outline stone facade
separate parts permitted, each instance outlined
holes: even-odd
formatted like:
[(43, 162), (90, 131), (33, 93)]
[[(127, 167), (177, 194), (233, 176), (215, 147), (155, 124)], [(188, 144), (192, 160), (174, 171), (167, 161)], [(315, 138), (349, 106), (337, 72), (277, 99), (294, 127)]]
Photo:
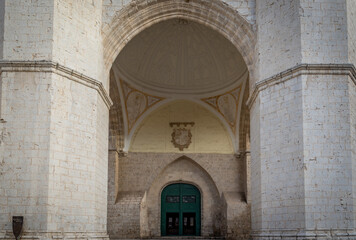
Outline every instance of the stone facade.
[[(90, 239), (151, 238), (160, 237), (161, 190), (168, 184), (182, 182), (195, 185), (202, 193), (202, 236), (235, 239), (356, 239), (356, 68), (356, 5), (354, 0), (104, 0), (39, 0), (35, 1), (15, 0), (0, 0), (0, 239), (12, 239), (12, 216), (24, 216), (22, 239)], [(147, 105), (136, 111), (132, 128), (127, 117), (136, 106), (128, 106), (120, 75), (113, 66), (120, 53), (133, 38), (157, 23), (174, 19), (187, 23), (191, 21), (213, 30), (227, 39), (241, 56), (249, 74), (235, 82), (228, 91), (212, 91), (201, 96), (185, 96), (177, 94), (173, 96), (154, 96), (164, 99), (151, 108)], [(169, 140), (168, 123), (181, 120), (172, 113), (159, 115), (161, 107), (178, 99), (193, 102), (212, 114), (218, 124), (200, 123), (194, 126), (203, 137), (185, 150), (175, 149)], [(137, 95), (144, 96), (147, 103), (152, 95), (149, 88), (133, 86)], [(214, 103), (220, 96), (227, 96), (236, 106), (223, 111), (226, 103)], [(163, 118), (162, 127), (149, 122), (149, 118), (157, 114)], [(168, 136), (153, 147), (147, 147), (162, 136), (155, 134), (161, 130)], [(208, 149), (191, 147), (198, 143), (208, 147), (215, 137), (221, 139)], [(242, 90), (237, 99), (229, 93), (237, 87)], [(187, 114), (183, 122), (196, 121), (194, 116)], [(232, 112), (237, 114), (226, 124), (226, 117)], [(210, 114), (202, 114), (207, 120)], [(140, 99), (133, 99), (133, 105)]]
[[(243, 215), (243, 209), (248, 212), (248, 205), (245, 201), (243, 163), (240, 159), (231, 154), (187, 154), (182, 157), (182, 154), (176, 153), (137, 153), (131, 152), (128, 156), (120, 158), (118, 173), (118, 188), (117, 195), (112, 196), (114, 204), (109, 205), (109, 229), (110, 237), (117, 238), (160, 237), (159, 224), (160, 226), (159, 210), (160, 204), (157, 205), (157, 197), (164, 186), (168, 183), (181, 182), (194, 183), (200, 188), (205, 197), (203, 198), (202, 231), (203, 236), (224, 236), (227, 230), (225, 226), (221, 226), (221, 222), (226, 221), (228, 214), (229, 228), (238, 221), (249, 222), (249, 218), (245, 216), (238, 218), (235, 216), (239, 214)], [(145, 201), (147, 215), (143, 214), (139, 207), (143, 205)], [(141, 227), (141, 231), (137, 226), (141, 222), (146, 222), (147, 226)], [(250, 229), (242, 229), (239, 225), (239, 231), (244, 231), (248, 233)], [(231, 209), (237, 210), (232, 214)], [(228, 234), (233, 234), (234, 229)], [(240, 203), (240, 207), (235, 205)], [(114, 162), (109, 164), (113, 166)], [(114, 172), (114, 166), (111, 171)]]

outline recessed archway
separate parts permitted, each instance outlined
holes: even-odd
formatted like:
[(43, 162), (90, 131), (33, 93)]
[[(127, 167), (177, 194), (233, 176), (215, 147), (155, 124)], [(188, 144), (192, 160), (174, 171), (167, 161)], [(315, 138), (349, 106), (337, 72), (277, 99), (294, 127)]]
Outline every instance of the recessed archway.
[[(113, 101), (121, 102), (115, 106), (122, 108), (110, 114), (121, 119), (114, 121), (109, 121), (116, 127), (111, 127), (113, 133), (119, 133), (129, 137), (129, 130), (135, 129), (134, 124), (143, 120), (148, 112), (149, 103), (154, 103), (156, 108), (164, 103), (175, 100), (188, 100), (205, 104), (225, 121), (236, 139), (240, 139), (239, 128), (245, 129), (244, 124), (246, 117), (241, 117), (240, 109), (247, 111), (244, 106), (246, 99), (248, 88), (247, 84), (251, 84), (253, 78), (255, 34), (250, 24), (245, 21), (237, 12), (221, 1), (213, 1), (193, 0), (188, 2), (173, 0), (148, 2), (142, 0), (138, 0), (119, 11), (107, 28), (103, 29), (104, 41), (104, 59), (106, 72), (112, 69), (114, 73), (111, 77), (112, 87), (117, 87), (119, 91), (112, 91), (115, 96)], [(141, 85), (134, 81), (129, 81), (114, 68), (113, 64), (125, 47), (137, 36), (151, 28), (173, 20), (193, 22), (197, 26), (203, 26), (210, 29), (227, 40), (240, 55), (247, 71), (240, 73), (240, 82), (228, 80), (223, 88), (218, 89), (218, 85), (204, 92), (191, 92), (189, 96), (182, 90), (176, 92), (171, 89), (160, 96), (160, 88), (151, 89), (146, 87), (149, 82)], [(132, 212), (139, 211), (141, 215), (144, 214), (145, 199), (156, 199), (157, 196), (148, 195), (149, 187), (157, 176), (159, 169), (163, 168), (172, 161), (172, 158), (180, 154), (176, 152), (163, 152), (157, 151), (148, 153), (140, 152), (129, 153), (129, 158), (125, 155), (118, 156), (114, 159), (110, 159), (112, 168), (108, 170), (115, 173), (110, 176), (115, 176), (115, 185), (118, 182), (127, 184), (133, 181), (130, 176), (120, 176), (124, 171), (120, 170), (121, 165), (127, 171), (137, 171), (138, 176), (147, 174), (145, 181), (139, 180), (140, 184), (135, 183), (133, 187), (125, 186), (120, 189), (116, 188), (114, 194), (109, 193), (109, 197), (113, 198), (110, 202), (114, 207), (109, 209), (115, 209), (115, 204), (120, 203), (118, 209), (125, 207), (131, 208), (127, 201), (134, 201), (136, 205)], [(243, 165), (234, 155), (239, 149), (235, 149), (232, 153), (213, 152), (196, 155), (196, 160), (191, 160), (203, 165), (204, 170), (212, 171), (213, 181), (222, 190), (214, 197), (224, 209), (219, 207), (217, 215), (231, 218), (227, 214), (228, 209), (238, 209), (236, 202), (243, 203), (246, 192), (242, 183), (246, 174), (241, 173)], [(132, 230), (137, 234), (145, 237), (158, 236), (159, 230), (157, 223), (144, 224), (139, 221), (141, 231)], [(219, 179), (222, 172), (214, 172), (210, 167), (215, 164), (208, 155), (221, 158), (223, 162), (219, 164), (225, 168), (225, 176)], [(141, 160), (144, 155), (152, 165), (153, 158), (157, 160), (157, 170), (144, 170), (145, 163)], [(226, 223), (222, 223), (213, 230), (216, 236), (226, 232)], [(124, 149), (124, 137), (111, 138), (118, 140), (119, 151)], [(133, 111), (129, 112), (128, 102), (136, 106)], [(150, 64), (150, 60), (145, 60), (144, 64)], [(218, 61), (217, 66), (225, 66)], [(144, 74), (133, 76), (142, 78)], [(231, 182), (230, 186), (224, 186), (227, 182)], [(132, 218), (143, 219), (136, 215)], [(175, 97), (170, 99), (170, 92)], [(148, 225), (153, 227), (145, 230)], [(152, 94), (153, 89), (157, 94)], [(179, 163), (173, 165), (179, 167)], [(209, 233), (206, 229), (203, 233)], [(213, 54), (212, 58), (218, 56)], [(243, 116), (248, 116), (245, 112)], [(169, 140), (166, 144), (171, 144)]]
[[(199, 23), (216, 31), (229, 40), (241, 55), (247, 67), (249, 76), (247, 89), (252, 89), (251, 87), (254, 83), (254, 71), (255, 61), (254, 57), (256, 37), (255, 33), (251, 24), (246, 21), (238, 12), (222, 1), (210, 1), (198, 0), (188, 1), (179, 0), (151, 1), (139, 0), (131, 3), (117, 12), (111, 23), (102, 30), (103, 34), (103, 45), (105, 72), (110, 81), (113, 81), (112, 74), (108, 74), (116, 58), (129, 41), (137, 35), (154, 24), (167, 20), (177, 18), (185, 19)], [(119, 113), (116, 123), (115, 129), (119, 129), (121, 134), (127, 135), (123, 125), (127, 123), (122, 115), (124, 109), (114, 110)], [(120, 102), (119, 107), (123, 107), (123, 99), (116, 96), (114, 101)], [(124, 147), (124, 141), (122, 135), (120, 141), (121, 151)], [(124, 123), (118, 126), (118, 122)], [(110, 84), (111, 86), (116, 84)]]
[(244, 18), (240, 16), (238, 12), (226, 4), (219, 0), (213, 1), (196, 0), (187, 2), (183, 0), (163, 0), (154, 1), (138, 0), (125, 7), (117, 13), (111, 23), (107, 27), (103, 29), (104, 62), (106, 70), (108, 73), (116, 58), (129, 41), (140, 32), (153, 25), (162, 21), (175, 18), (181, 18), (193, 21), (204, 25), (213, 29), (221, 34), (231, 42), (241, 54), (247, 66), (251, 76), (254, 77), (254, 53), (256, 36), (252, 26)]

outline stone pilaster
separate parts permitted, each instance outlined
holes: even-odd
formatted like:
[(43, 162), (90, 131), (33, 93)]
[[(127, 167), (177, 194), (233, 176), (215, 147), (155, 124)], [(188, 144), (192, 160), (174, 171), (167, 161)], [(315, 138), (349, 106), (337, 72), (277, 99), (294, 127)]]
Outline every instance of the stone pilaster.
[(101, 3), (90, 1), (41, 0), (37, 1), (1, 1), (4, 6), (3, 48), (2, 60), (0, 64), (1, 96), (1, 113), (3, 138), (2, 142), (0, 183), (1, 199), (0, 204), (4, 204), (5, 208), (1, 208), (0, 229), (4, 231), (1, 237), (12, 238), (11, 215), (23, 215), (25, 220), (23, 236), (30, 239), (47, 238), (106, 238), (107, 200), (108, 110), (111, 105), (111, 101), (107, 93), (108, 81), (103, 73), (100, 30), (101, 26)]
[(23, 235), (30, 239), (43, 238), (64, 238), (68, 237), (77, 238), (87, 237), (100, 239), (107, 238), (106, 232), (107, 152), (107, 133), (101, 129), (108, 129), (108, 108), (111, 104), (111, 100), (100, 82), (53, 62), (9, 61), (0, 61), (2, 117), (1, 164), (1, 201), (6, 207), (2, 208), (0, 223), (3, 238), (13, 238), (12, 234), (11, 217), (15, 215), (24, 216), (25, 221)]
[(308, 239), (317, 237), (321, 239), (348, 239), (356, 236), (354, 231), (353, 182), (354, 175), (353, 170), (354, 162), (352, 146), (353, 132), (350, 122), (354, 122), (354, 116), (352, 108), (356, 73), (353, 65), (332, 64), (326, 65), (322, 64), (308, 65), (304, 64), (290, 69), (258, 83), (250, 99), (252, 117), (251, 121), (252, 145), (252, 213), (253, 235), (254, 239)]
[(317, 237), (323, 239), (355, 238), (354, 223), (355, 225), (353, 171), (355, 159), (353, 155), (353, 126), (354, 116), (352, 108), (354, 104), (355, 69), (352, 63), (352, 38), (348, 39), (348, 28), (352, 29), (353, 25), (347, 22), (348, 16), (353, 14), (352, 5), (348, 11), (346, 1), (313, 1), (309, 0), (291, 1), (277, 1), (263, 0), (257, 1), (256, 16), (258, 34), (257, 48), (258, 52), (258, 79), (250, 97), (252, 138), (252, 189), (261, 188), (252, 192), (252, 216), (258, 216), (252, 222), (254, 239), (286, 239), (293, 238), (308, 239)]

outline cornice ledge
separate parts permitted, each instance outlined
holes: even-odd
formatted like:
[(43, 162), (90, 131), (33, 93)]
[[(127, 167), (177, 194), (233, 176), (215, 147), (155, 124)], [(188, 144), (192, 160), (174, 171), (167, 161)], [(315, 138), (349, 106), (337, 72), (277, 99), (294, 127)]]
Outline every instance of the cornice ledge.
[(260, 91), (266, 89), (267, 87), (275, 85), (286, 81), (293, 78), (303, 75), (348, 75), (356, 86), (356, 67), (352, 64), (300, 64), (295, 66), (266, 79), (258, 82), (254, 85), (252, 93), (247, 101), (247, 107), (251, 108), (257, 97)]
[(113, 104), (112, 100), (100, 81), (85, 75), (79, 72), (55, 62), (51, 61), (14, 61), (0, 60), (0, 73), (3, 72), (49, 72), (54, 73), (67, 78), (81, 84), (94, 89), (98, 92), (101, 97), (108, 108), (110, 108)]

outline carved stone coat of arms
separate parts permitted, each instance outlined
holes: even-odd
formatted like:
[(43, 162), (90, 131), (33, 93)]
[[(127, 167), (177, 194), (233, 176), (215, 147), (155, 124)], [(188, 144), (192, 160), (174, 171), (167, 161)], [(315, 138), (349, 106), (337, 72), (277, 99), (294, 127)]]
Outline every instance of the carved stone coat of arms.
[(172, 141), (171, 141), (176, 148), (179, 148), (180, 151), (183, 151), (184, 148), (188, 148), (191, 143), (192, 134), (191, 133), (190, 129), (182, 128), (176, 128), (175, 130), (174, 128), (172, 135), (171, 133), (172, 139)]

